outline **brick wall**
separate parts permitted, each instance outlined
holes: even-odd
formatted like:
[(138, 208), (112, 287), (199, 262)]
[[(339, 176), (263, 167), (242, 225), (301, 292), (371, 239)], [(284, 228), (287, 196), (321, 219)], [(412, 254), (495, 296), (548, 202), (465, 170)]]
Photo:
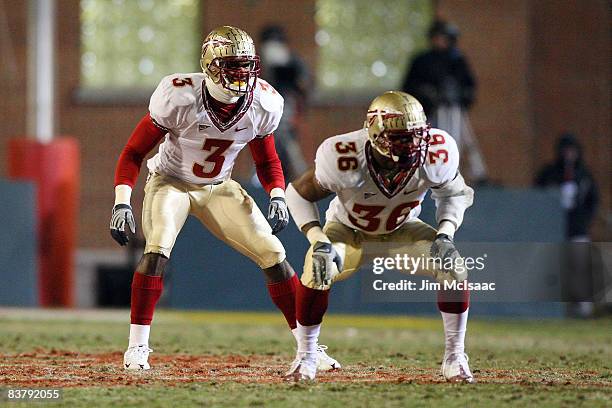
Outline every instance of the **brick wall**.
[(532, 65), (531, 71), (533, 122), (536, 138), (534, 161), (552, 160), (556, 139), (561, 132), (570, 131), (576, 134), (584, 147), (584, 155), (599, 185), (602, 196), (598, 220), (593, 231), (597, 238), (610, 240), (609, 231), (606, 238), (603, 226), (607, 209), (611, 208), (612, 167), (610, 157), (612, 153), (610, 87), (611, 72), (610, 67), (610, 10), (608, 2), (592, 0), (567, 0), (563, 1), (535, 1), (531, 15), (532, 39), (531, 45)]
[[(479, 81), (478, 101), (470, 114), (493, 179), (509, 186), (528, 186), (537, 168), (552, 156), (552, 144), (560, 130), (576, 130), (585, 145), (587, 156), (603, 191), (603, 208), (610, 209), (610, 78), (609, 11), (605, 0), (506, 1), (502, 0), (437, 0), (438, 14), (457, 23), (463, 33), (460, 44), (470, 59)], [(57, 70), (58, 134), (78, 137), (82, 147), (82, 177), (79, 243), (81, 247), (107, 247), (113, 245), (107, 233), (109, 214), (113, 199), (113, 175), (116, 159), (132, 128), (146, 109), (147, 101), (143, 100), (141, 104), (87, 105), (75, 102), (74, 91), (78, 88), (79, 68), (79, 0), (59, 0), (58, 5), (58, 61)], [(202, 35), (218, 24), (235, 24), (254, 34), (268, 22), (282, 21), (286, 24), (291, 42), (314, 69), (317, 56), (315, 44), (314, 2), (295, 0), (230, 0), (222, 2), (204, 1), (202, 8)], [(0, 119), (3, 124), (0, 134), (0, 161), (6, 162), (6, 140), (25, 134), (26, 32), (26, 2), (0, 0), (7, 14), (10, 41), (0, 42), (2, 61), (0, 65)], [(307, 156), (311, 159), (317, 144), (325, 137), (360, 127), (367, 102), (362, 101), (339, 106), (313, 106), (305, 115), (302, 144)], [(236, 167), (236, 174), (249, 173), (251, 166), (248, 154), (241, 157)], [(134, 194), (133, 204), (139, 215), (142, 199), (143, 174)], [(0, 169), (0, 176), (7, 172), (4, 164)]]
[(438, 14), (457, 23), (462, 32), (461, 45), (469, 57), (480, 82), (478, 101), (471, 115), (493, 178), (507, 185), (529, 185), (541, 165), (552, 160), (557, 137), (564, 131), (575, 132), (584, 146), (585, 156), (601, 189), (601, 203), (597, 222), (593, 231), (596, 239), (611, 239), (604, 229), (605, 217), (611, 207), (611, 177), (610, 154), (611, 150), (610, 61), (610, 8), (605, 0), (541, 0), (535, 1), (473, 0), (469, 2), (453, 0), (438, 0)]
[(532, 177), (533, 169), (535, 165), (531, 153), (533, 131), (530, 119), (530, 107), (528, 78), (529, 62), (529, 29), (528, 25), (529, 9), (529, 0), (506, 1), (502, 0), (448, 1), (440, 0), (438, 10), (440, 17), (453, 21), (460, 29), (462, 34), (459, 41), (460, 48), (464, 51), (470, 62), (478, 81), (477, 99), (470, 116), (493, 181), (500, 181), (505, 185), (518, 186), (528, 184)]

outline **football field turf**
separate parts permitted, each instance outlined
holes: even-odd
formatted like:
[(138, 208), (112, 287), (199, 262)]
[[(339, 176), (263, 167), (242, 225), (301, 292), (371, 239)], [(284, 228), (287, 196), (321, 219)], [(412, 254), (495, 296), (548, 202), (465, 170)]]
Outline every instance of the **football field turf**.
[[(122, 354), (127, 344), (129, 311), (55, 311), (0, 309), (0, 388), (60, 388), (64, 397), (57, 403), (47, 402), (39, 406), (118, 407), (257, 406), (273, 407), (290, 406), (386, 407), (405, 406), (546, 406), (550, 407), (607, 406), (612, 405), (612, 321), (608, 319), (584, 321), (564, 320), (494, 320), (473, 319), (468, 326), (467, 349), (477, 385), (446, 384), (438, 372), (444, 347), (440, 318), (328, 315), (320, 341), (330, 347), (328, 352), (343, 364), (342, 370), (320, 374), (315, 384), (295, 384), (284, 382), (281, 376), (294, 356), (293, 339), (277, 313), (240, 313), (159, 311), (152, 329), (150, 362), (153, 368), (150, 372), (127, 372), (122, 369)], [(22, 402), (9, 405), (27, 406)]]

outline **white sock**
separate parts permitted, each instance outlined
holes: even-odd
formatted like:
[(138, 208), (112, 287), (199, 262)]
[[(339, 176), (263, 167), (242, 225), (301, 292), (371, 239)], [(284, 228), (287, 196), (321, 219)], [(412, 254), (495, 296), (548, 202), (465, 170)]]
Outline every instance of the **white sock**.
[(296, 344), (299, 344), (299, 340), (297, 327), (295, 329), (291, 329), (291, 332), (295, 339), (296, 340)]
[(445, 339), (445, 355), (456, 353), (464, 353), (464, 344), (467, 324), (469, 307), (465, 312), (459, 314), (440, 312), (441, 313), (444, 325)]
[(130, 324), (129, 347), (140, 345), (148, 345), (149, 336), (150, 332), (150, 325), (146, 325)]
[(315, 353), (317, 349), (318, 338), (320, 333), (321, 324), (314, 325), (310, 326), (302, 326), (298, 321), (296, 330), (297, 334), (298, 346), (298, 353)]

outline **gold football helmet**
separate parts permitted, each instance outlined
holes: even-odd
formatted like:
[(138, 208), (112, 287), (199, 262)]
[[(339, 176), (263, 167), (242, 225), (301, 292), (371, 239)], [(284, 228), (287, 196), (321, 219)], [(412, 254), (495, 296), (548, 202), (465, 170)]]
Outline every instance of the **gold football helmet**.
[(253, 39), (244, 30), (231, 26), (221, 26), (211, 31), (205, 39), (202, 46), (200, 64), (203, 71), (213, 82), (235, 96), (240, 96), (252, 91), (260, 71), (260, 60), (256, 53)]
[(422, 106), (416, 98), (404, 92), (398, 91), (388, 91), (374, 99), (370, 104), (364, 126), (368, 131), (368, 137), (374, 149), (382, 155), (391, 159), (403, 168), (407, 169), (418, 168), (423, 162), (429, 143), (429, 125)]

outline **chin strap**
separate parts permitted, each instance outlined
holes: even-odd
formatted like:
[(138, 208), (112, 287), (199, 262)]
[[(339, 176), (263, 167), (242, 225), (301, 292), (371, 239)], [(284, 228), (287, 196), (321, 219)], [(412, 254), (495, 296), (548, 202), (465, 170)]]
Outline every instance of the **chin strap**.
[(240, 96), (235, 96), (232, 92), (225, 89), (220, 85), (211, 80), (207, 75), (205, 78), (205, 84), (206, 88), (212, 97), (216, 100), (223, 103), (228, 104), (236, 103), (239, 100)]

